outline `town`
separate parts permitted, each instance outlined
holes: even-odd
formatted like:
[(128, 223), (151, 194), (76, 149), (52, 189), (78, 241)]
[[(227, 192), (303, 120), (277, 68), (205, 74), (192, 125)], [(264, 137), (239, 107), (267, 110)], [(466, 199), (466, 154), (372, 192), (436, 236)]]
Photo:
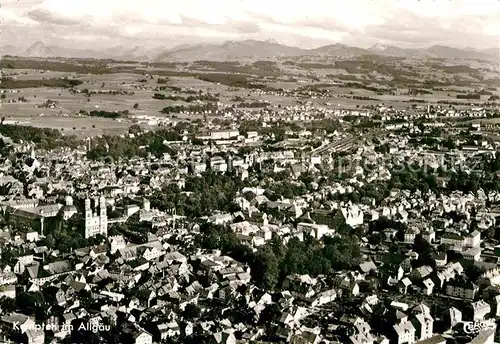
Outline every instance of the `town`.
[[(498, 45), (488, 50), (488, 44), (499, 40), (489, 32), (498, 27), (498, 17), (489, 20), (498, 3), (485, 11), (482, 2), (464, 10), (458, 2), (429, 7), (444, 18), (430, 19), (406, 5), (363, 3), (352, 12), (346, 7), (308, 3), (292, 21), (277, 18), (296, 6), (291, 2), (272, 9), (271, 3), (254, 6), (270, 13), (258, 15), (245, 4), (197, 6), (201, 16), (213, 15), (209, 23), (175, 11), (175, 2), (102, 2), (98, 4), (40, 1), (39, 5), (7, 0), (0, 10), (2, 32), (0, 98), (0, 343), (38, 344), (77, 343), (142, 344), (165, 343), (209, 344), (278, 343), (307, 344), (492, 344), (500, 342), (500, 160), (500, 70)], [(215, 13), (227, 18), (216, 22)]]
[(368, 108), (330, 110), (325, 106), (307, 104), (253, 109), (222, 108), (223, 120), (206, 114), (195, 120), (170, 120), (156, 130), (133, 124), (125, 134), (81, 139), (53, 130), (5, 123), (0, 126), (2, 159), (1, 192), (2, 255), (1, 288), (1, 325), (5, 340), (33, 343), (56, 342), (116, 343), (189, 342), (195, 343), (281, 342), (304, 343), (492, 343), (500, 310), (499, 228), (496, 220), (500, 213), (498, 138), (496, 125), (480, 125), (473, 120), (499, 118), (498, 106), (479, 107), (418, 106), (400, 110), (381, 105)]

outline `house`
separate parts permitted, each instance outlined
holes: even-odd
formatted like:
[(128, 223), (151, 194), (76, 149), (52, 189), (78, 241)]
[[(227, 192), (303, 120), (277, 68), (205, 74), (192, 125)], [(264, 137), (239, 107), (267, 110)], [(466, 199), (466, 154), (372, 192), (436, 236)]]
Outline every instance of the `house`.
[(465, 237), (465, 246), (468, 247), (472, 248), (477, 247), (480, 245), (480, 232), (476, 230), (475, 230), (469, 234)]
[(357, 317), (353, 323), (354, 331), (357, 332), (353, 335), (349, 337), (351, 343), (356, 344), (362, 344), (375, 343), (375, 339), (374, 336), (369, 332), (371, 332), (371, 328), (369, 324), (361, 318)]
[(436, 264), (436, 268), (438, 268), (439, 269), (444, 267), (447, 263), (447, 256), (446, 252), (443, 252), (435, 254), (433, 258), (434, 258)]
[(455, 233), (451, 232), (444, 232), (441, 236), (440, 240), (440, 244), (448, 245), (453, 248), (461, 250), (465, 245), (466, 241), (465, 237)]
[(461, 277), (459, 277), (447, 283), (445, 291), (446, 295), (460, 298), (473, 300), (479, 290), (478, 286), (473, 283), (469, 280)]
[(462, 312), (456, 308), (452, 307), (445, 311), (443, 315), (443, 319), (448, 327), (448, 328), (452, 328), (456, 326), (458, 324), (462, 322)]
[(334, 231), (330, 229), (327, 225), (314, 224), (308, 223), (303, 223), (303, 222), (297, 224), (297, 231), (302, 231), (307, 233), (313, 237), (313, 238), (320, 239), (324, 236), (326, 235), (330, 235), (334, 233)]
[(363, 224), (364, 214), (360, 207), (355, 204), (353, 205), (349, 205), (340, 209), (343, 216), (346, 224), (354, 228), (362, 224)]
[(500, 295), (496, 295), (494, 298), (494, 302), (493, 303), (495, 307), (496, 311), (495, 312), (495, 316), (499, 317), (500, 315)]
[(157, 325), (157, 331), (159, 334), (160, 340), (163, 341), (167, 340), (169, 338), (179, 336), (181, 332), (180, 329), (179, 325), (175, 322), (170, 322), (172, 323), (161, 324)]
[(473, 261), (478, 261), (480, 260), (481, 252), (482, 251), (481, 247), (473, 247), (462, 251), (462, 255), (464, 259), (475, 260)]
[(415, 333), (416, 331), (412, 323), (405, 318), (403, 318), (400, 322), (394, 325), (393, 326), (394, 338), (394, 342), (398, 344), (411, 344), (415, 343)]
[(428, 229), (430, 230), (422, 231), (421, 234), (423, 239), (430, 243), (432, 243), (436, 240), (435, 237), (436, 234), (434, 230), (432, 229)]
[(404, 236), (404, 242), (407, 243), (413, 244), (415, 241), (416, 235), (419, 234), (419, 230), (416, 228), (411, 227), (407, 230), (405, 231)]
[(421, 288), (422, 292), (426, 295), (431, 295), (435, 286), (433, 281), (429, 278), (426, 278), (421, 282), (422, 286)]
[(138, 328), (137, 330), (138, 330), (132, 337), (132, 342), (135, 344), (152, 344), (153, 342), (153, 336), (149, 333), (142, 329)]
[(321, 337), (319, 334), (308, 331), (301, 332), (303, 333), (293, 335), (290, 341), (291, 344), (301, 344), (305, 343), (310, 344), (317, 344), (321, 342)]
[(406, 294), (408, 290), (408, 288), (412, 283), (410, 279), (406, 277), (405, 277), (398, 282), (397, 287), (401, 294)]
[(416, 339), (421, 341), (432, 337), (433, 333), (433, 325), (434, 321), (430, 314), (422, 313), (418, 313), (412, 321), (414, 327), (416, 332)]
[(223, 332), (218, 332), (213, 335), (215, 342), (219, 344), (236, 344), (236, 338), (233, 333), (231, 333), (227, 331), (221, 331)]
[(323, 305), (332, 302), (336, 299), (337, 295), (337, 293), (335, 289), (331, 289), (320, 293), (315, 297), (312, 303), (312, 306), (315, 307)]
[(35, 321), (31, 318), (23, 314), (17, 313), (13, 313), (6, 315), (2, 316), (0, 320), (2, 323), (10, 325), (14, 329), (18, 330), (21, 333), (25, 333), (29, 330), (32, 330), (36, 328)]
[(394, 229), (390, 228), (388, 228), (383, 231), (386, 239), (391, 241), (395, 239), (398, 231)]
[(491, 311), (491, 306), (483, 300), (479, 300), (479, 301), (471, 303), (473, 318), (474, 321), (480, 321), (484, 320), (485, 316), (489, 314)]
[(400, 266), (403, 270), (404, 272), (408, 272), (412, 271), (412, 259), (408, 257), (406, 258), (405, 258), (401, 261)]
[(410, 274), (410, 278), (415, 281), (421, 280), (427, 277), (431, 274), (433, 270), (430, 266), (425, 265), (418, 268), (412, 270)]
[(209, 221), (214, 224), (217, 225), (221, 225), (226, 224), (232, 221), (233, 219), (232, 215), (229, 213), (225, 213), (227, 214), (219, 214), (209, 217)]

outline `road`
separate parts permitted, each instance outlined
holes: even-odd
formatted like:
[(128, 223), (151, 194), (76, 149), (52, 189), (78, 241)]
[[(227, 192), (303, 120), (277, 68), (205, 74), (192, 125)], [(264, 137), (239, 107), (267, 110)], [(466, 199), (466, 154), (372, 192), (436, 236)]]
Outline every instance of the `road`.
[(348, 150), (352, 148), (353, 146), (359, 139), (352, 137), (348, 137), (350, 138), (341, 139), (331, 143), (324, 145), (321, 146), (317, 148), (312, 151), (312, 154), (317, 155), (321, 155), (327, 152), (343, 152)]

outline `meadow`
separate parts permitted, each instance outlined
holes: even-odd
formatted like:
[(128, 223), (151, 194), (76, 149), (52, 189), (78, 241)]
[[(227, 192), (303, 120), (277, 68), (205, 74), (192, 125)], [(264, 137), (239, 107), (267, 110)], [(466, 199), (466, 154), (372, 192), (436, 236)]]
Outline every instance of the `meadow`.
[[(2, 61), (8, 81), (24, 88), (5, 89), (1, 101), (0, 115), (11, 121), (17, 121), (64, 130), (82, 131), (85, 135), (115, 130), (119, 132), (136, 122), (131, 118), (112, 119), (77, 116), (80, 111), (128, 112), (132, 115), (187, 119), (201, 119), (202, 115), (162, 114), (161, 110), (169, 106), (189, 106), (197, 104), (184, 102), (186, 97), (197, 92), (216, 94), (221, 103), (229, 105), (265, 101), (275, 105), (290, 106), (304, 101), (333, 107), (362, 108), (380, 105), (407, 108), (413, 105), (425, 106), (429, 103), (452, 101), (457, 104), (483, 104), (490, 96), (482, 95), (480, 100), (456, 99), (463, 94), (476, 94), (480, 92), (497, 95), (499, 85), (491, 78), (494, 67), (482, 65), (467, 66), (457, 65), (439, 65), (436, 61), (368, 60), (364, 59), (319, 61), (303, 58), (299, 61), (216, 62), (200, 61), (191, 64), (171, 63), (162, 64), (126, 63), (103, 61), (50, 61), (10, 60)], [(158, 92), (177, 100), (163, 99), (154, 99), (153, 94)], [(53, 108), (39, 108), (49, 100), (56, 102)], [(300, 91), (294, 95), (278, 94), (281, 89), (289, 91)], [(21, 97), (28, 102), (12, 102)], [(326, 96), (322, 93), (324, 89), (330, 90)], [(54, 87), (44, 86), (47, 82)]]

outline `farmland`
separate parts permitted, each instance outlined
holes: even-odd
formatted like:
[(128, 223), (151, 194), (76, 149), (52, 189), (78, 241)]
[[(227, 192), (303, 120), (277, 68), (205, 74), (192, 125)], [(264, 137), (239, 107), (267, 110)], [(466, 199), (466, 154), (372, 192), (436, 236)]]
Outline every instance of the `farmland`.
[[(498, 80), (492, 78), (496, 67), (483, 64), (467, 66), (462, 64), (450, 65), (435, 60), (423, 61), (409, 61), (399, 58), (366, 57), (336, 60), (312, 58), (286, 59), (270, 61), (236, 62), (221, 62), (199, 61), (191, 63), (125, 63), (101, 60), (81, 60), (6, 59), (0, 63), (5, 68), (1, 85), (2, 93), (1, 114), (9, 121), (54, 128), (79, 131), (87, 135), (113, 129), (122, 129), (137, 122), (137, 118), (157, 118), (165, 125), (177, 117), (185, 119), (200, 118), (199, 112), (207, 110), (214, 115), (216, 106), (222, 111), (226, 107), (255, 103), (255, 108), (270, 106), (292, 106), (304, 101), (333, 107), (368, 108), (380, 105), (404, 108), (412, 105), (453, 103), (457, 105), (484, 104), (498, 96)], [(117, 118), (99, 118), (84, 115), (93, 111), (126, 112), (130, 115)], [(43, 106), (48, 101), (53, 102), (51, 107)]]

